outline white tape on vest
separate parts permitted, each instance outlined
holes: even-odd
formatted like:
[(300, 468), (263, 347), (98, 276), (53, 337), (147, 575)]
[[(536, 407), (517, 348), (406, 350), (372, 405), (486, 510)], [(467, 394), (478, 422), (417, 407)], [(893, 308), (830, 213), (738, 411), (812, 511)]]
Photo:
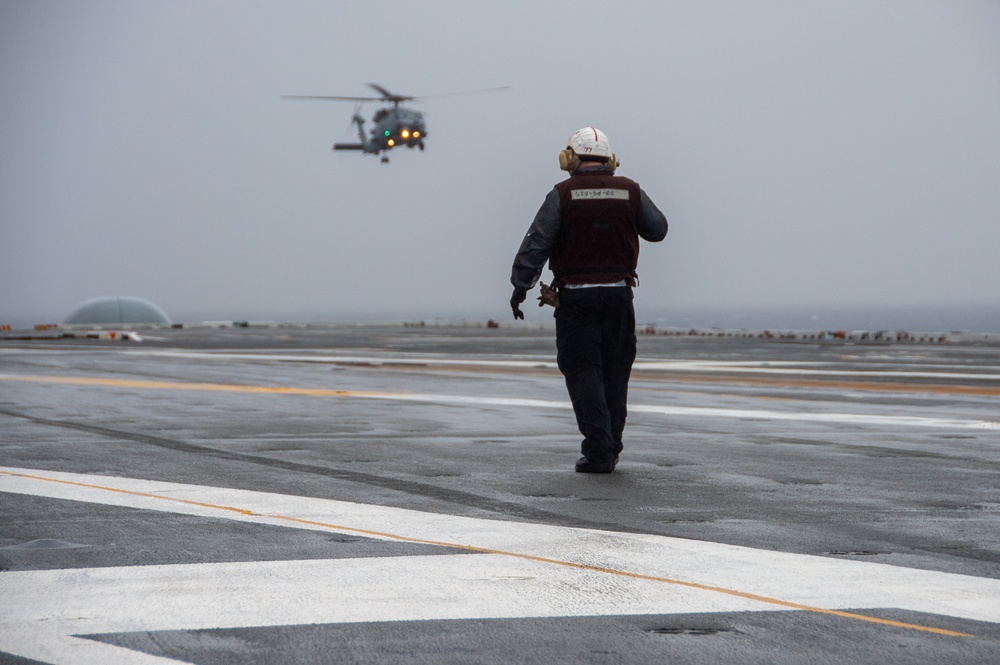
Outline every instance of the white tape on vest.
[(571, 192), (571, 200), (589, 200), (608, 199), (629, 200), (629, 191), (624, 189), (573, 189)]

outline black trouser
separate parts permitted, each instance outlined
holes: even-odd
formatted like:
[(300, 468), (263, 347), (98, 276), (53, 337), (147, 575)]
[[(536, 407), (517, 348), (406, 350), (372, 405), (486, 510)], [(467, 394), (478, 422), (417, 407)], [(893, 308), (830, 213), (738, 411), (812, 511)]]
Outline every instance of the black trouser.
[(583, 435), (582, 453), (588, 460), (599, 463), (609, 461), (622, 450), (622, 434), (626, 420), (628, 383), (636, 352), (635, 320), (632, 287), (592, 287), (573, 289), (559, 289), (560, 306), (555, 311), (558, 365), (564, 377), (580, 431)]

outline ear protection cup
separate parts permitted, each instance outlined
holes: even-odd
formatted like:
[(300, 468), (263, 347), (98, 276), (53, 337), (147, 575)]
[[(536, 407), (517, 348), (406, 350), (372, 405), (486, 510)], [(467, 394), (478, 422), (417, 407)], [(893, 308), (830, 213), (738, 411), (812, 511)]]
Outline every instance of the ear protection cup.
[(559, 153), (559, 163), (561, 169), (572, 173), (574, 171), (580, 166), (580, 159), (571, 148), (566, 148)]
[[(571, 173), (579, 167), (581, 160), (571, 148), (567, 148), (559, 152), (559, 160), (560, 168)], [(620, 164), (615, 153), (606, 163), (610, 168), (613, 174)]]

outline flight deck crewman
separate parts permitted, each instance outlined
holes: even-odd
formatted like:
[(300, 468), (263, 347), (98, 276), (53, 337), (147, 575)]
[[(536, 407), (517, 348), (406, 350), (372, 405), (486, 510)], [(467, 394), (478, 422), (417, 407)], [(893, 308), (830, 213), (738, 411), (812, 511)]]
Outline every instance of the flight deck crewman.
[(603, 131), (587, 126), (574, 133), (559, 156), (561, 168), (569, 172), (570, 177), (556, 184), (546, 197), (521, 244), (513, 264), (511, 278), (514, 289), (510, 303), (515, 318), (524, 318), (519, 306), (539, 278), (547, 260), (554, 276), (551, 290), (543, 283), (540, 304), (555, 304), (557, 361), (564, 378), (583, 440), (575, 471), (585, 473), (612, 473), (623, 449), (622, 436), (626, 418), (628, 381), (636, 352), (635, 321), (633, 298), (640, 238), (654, 242), (662, 241), (668, 231), (667, 219), (634, 180), (614, 175), (618, 162)]

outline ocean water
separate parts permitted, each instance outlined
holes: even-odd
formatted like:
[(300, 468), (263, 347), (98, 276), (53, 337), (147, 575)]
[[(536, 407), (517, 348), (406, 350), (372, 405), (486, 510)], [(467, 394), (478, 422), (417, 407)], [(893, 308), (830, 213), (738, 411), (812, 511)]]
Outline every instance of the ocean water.
[[(830, 306), (770, 307), (679, 307), (650, 306), (639, 294), (636, 299), (636, 315), (638, 324), (652, 324), (660, 328), (709, 328), (813, 332), (849, 330), (923, 332), (927, 333), (964, 332), (1000, 333), (1000, 304), (972, 306), (895, 306), (875, 307)], [(389, 309), (353, 310), (331, 306), (327, 309), (307, 311), (261, 309), (254, 311), (235, 309), (228, 311), (193, 311), (170, 313), (174, 322), (193, 324), (206, 321), (269, 321), (285, 323), (367, 323), (458, 321), (468, 323), (511, 320), (511, 312), (504, 301), (470, 309), (451, 306), (414, 308), (410, 310)], [(51, 315), (10, 317), (0, 323), (11, 324), (14, 329), (29, 329), (37, 323), (57, 323), (62, 317)], [(529, 322), (552, 324), (552, 309), (538, 309), (532, 297), (523, 307)]]
[(856, 307), (740, 308), (686, 308), (651, 310), (642, 308), (642, 302), (637, 302), (637, 321), (667, 328), (686, 327), (697, 328), (752, 329), (823, 331), (851, 330), (929, 332), (1000, 332), (1000, 305), (968, 307), (953, 306), (923, 307)]

